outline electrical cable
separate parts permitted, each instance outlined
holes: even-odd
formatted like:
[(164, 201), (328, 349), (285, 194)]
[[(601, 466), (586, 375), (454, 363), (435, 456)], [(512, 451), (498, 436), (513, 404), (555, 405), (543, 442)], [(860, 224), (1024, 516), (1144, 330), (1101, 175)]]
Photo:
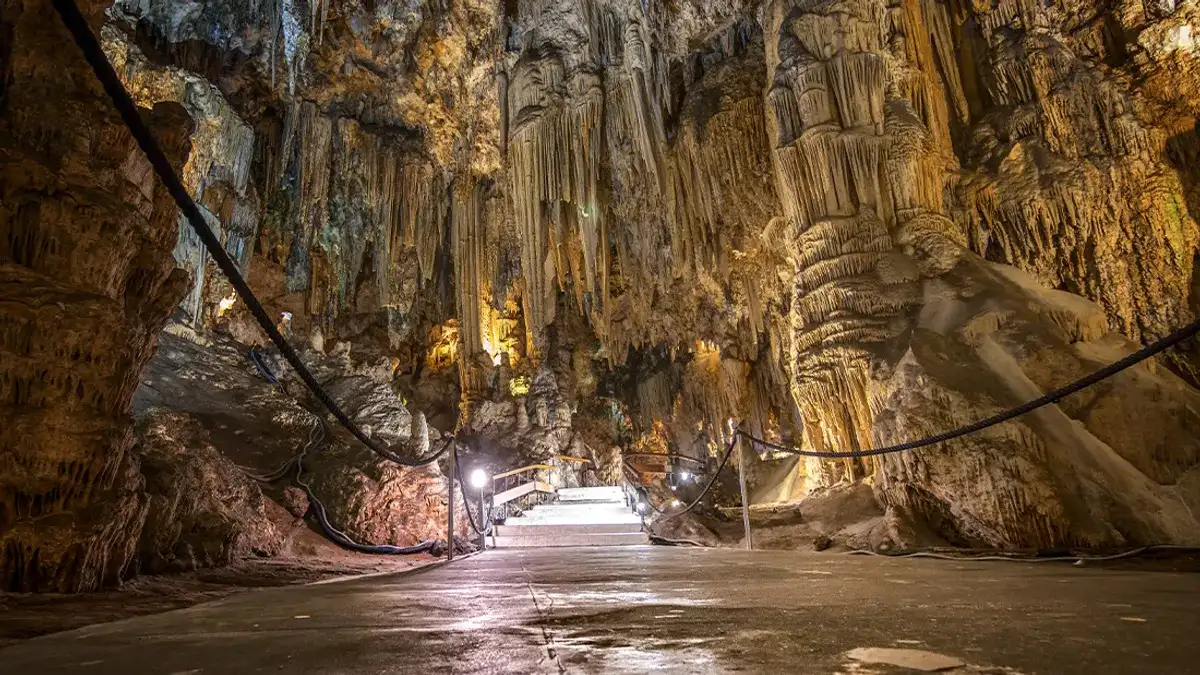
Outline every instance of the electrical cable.
[(845, 555), (861, 555), (890, 558), (925, 558), (960, 562), (987, 561), (1021, 562), (1028, 563), (1051, 562), (1073, 562), (1077, 564), (1083, 563), (1112, 561), (1131, 558), (1157, 551), (1170, 551), (1194, 553), (1200, 553), (1200, 547), (1175, 545), (1149, 545), (1112, 555), (1096, 556), (1062, 555), (1040, 556), (998, 555), (994, 554), (982, 555), (958, 555), (939, 553), (928, 551), (914, 551), (891, 553), (884, 553), (862, 549), (847, 551)]
[(303, 461), (305, 456), (316, 446), (325, 442), (328, 432), (325, 421), (318, 415), (313, 415), (314, 422), (309, 441), (293, 461), (296, 468), (295, 480), (307, 494), (314, 518), (325, 534), (331, 541), (346, 549), (369, 554), (396, 555), (408, 555), (424, 553), (432, 551), (438, 543), (434, 540), (426, 540), (415, 545), (406, 547), (390, 545), (369, 545), (356, 542), (348, 535), (331, 524), (325, 506), (316, 496), (308, 482), (303, 479), (304, 468)]
[(266, 363), (259, 347), (255, 346), (248, 350), (247, 355), (261, 376), (271, 384), (276, 385), (280, 384), (277, 378)]
[(312, 393), (340, 424), (365, 446), (380, 456), (405, 466), (422, 466), (437, 460), (438, 455), (420, 460), (411, 460), (396, 454), (373, 440), (355, 424), (322, 387), (275, 325), (204, 218), (139, 113), (138, 109), (101, 47), (94, 33), (74, 0), (52, 0), (53, 6), (92, 69), (120, 116), (156, 173), (212, 258), (270, 340)]
[(647, 532), (647, 536), (653, 544), (672, 546), (689, 546), (701, 548), (709, 548), (706, 545), (694, 540), (688, 539), (672, 539)]

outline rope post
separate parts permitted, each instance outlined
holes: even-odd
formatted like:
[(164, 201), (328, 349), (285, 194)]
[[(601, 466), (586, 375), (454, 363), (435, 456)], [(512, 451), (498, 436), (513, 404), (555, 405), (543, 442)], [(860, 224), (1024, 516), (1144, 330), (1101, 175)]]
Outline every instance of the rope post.
[(454, 492), (456, 472), (456, 452), (452, 451), (449, 453), (449, 462), (448, 483), (449, 487), (447, 531), (448, 561), (452, 561), (454, 557)]
[(492, 539), (492, 547), (497, 549), (497, 534), (498, 526), (496, 523), (496, 518), (497, 508), (494, 502), (495, 495), (494, 480), (493, 481), (493, 490), (489, 501), (491, 502), (492, 506), (491, 510), (492, 514), (492, 525), (491, 529)]
[(748, 498), (745, 471), (745, 455), (747, 443), (739, 434), (737, 438), (738, 448), (738, 459), (739, 479), (745, 540), (745, 548), (748, 550), (753, 550), (751, 529), (749, 513), (749, 502)]
[(485, 488), (481, 486), (479, 489), (479, 516), (481, 523), (481, 530), (479, 534), (479, 547), (481, 551), (487, 550), (486, 542), (487, 524), (485, 505)]

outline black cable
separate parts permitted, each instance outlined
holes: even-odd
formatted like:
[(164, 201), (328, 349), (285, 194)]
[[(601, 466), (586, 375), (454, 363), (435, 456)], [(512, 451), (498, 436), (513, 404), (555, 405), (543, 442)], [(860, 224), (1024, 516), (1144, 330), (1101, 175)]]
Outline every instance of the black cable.
[(309, 441), (293, 461), (296, 468), (295, 478), (308, 497), (314, 518), (326, 536), (333, 542), (346, 549), (368, 554), (397, 555), (410, 555), (428, 552), (436, 547), (436, 540), (426, 540), (415, 545), (406, 547), (390, 545), (369, 545), (356, 542), (345, 533), (333, 526), (329, 520), (326, 508), (303, 477), (304, 470), (303, 459), (314, 447), (325, 442), (328, 432), (325, 422), (319, 415), (313, 415), (314, 424)]
[(462, 477), (461, 464), (458, 460), (457, 451), (456, 447), (455, 454), (455, 478), (458, 484), (469, 522), (471, 527), (477, 535), (484, 536), (490, 533), (493, 526), (492, 517), (486, 511), (480, 514), (483, 525), (477, 525), (471, 511), (470, 501), (467, 497), (467, 491)]
[(246, 354), (262, 378), (274, 385), (280, 385), (278, 379), (267, 364), (259, 347), (255, 346), (250, 348)]
[(1021, 562), (1026, 563), (1053, 562), (1072, 562), (1076, 563), (1103, 562), (1127, 559), (1158, 551), (1174, 551), (1180, 553), (1200, 553), (1200, 547), (1177, 545), (1149, 545), (1111, 555), (1095, 556), (1082, 556), (1074, 554), (1043, 556), (988, 554), (982, 555), (964, 555), (946, 554), (929, 551), (904, 551), (889, 553), (884, 553), (863, 549), (858, 549), (845, 552), (846, 555), (866, 555), (875, 557), (898, 558), (927, 558), (960, 562), (987, 561)]
[(438, 456), (416, 461), (403, 458), (377, 443), (363, 432), (332, 399), (302, 362), (299, 356), (278, 330), (207, 223), (143, 120), (134, 102), (107, 58), (86, 20), (73, 0), (53, 0), (54, 7), (137, 143), (210, 255), (274, 345), (321, 404), (336, 418), (338, 422), (367, 447), (379, 455), (399, 464), (407, 466), (422, 466), (436, 460)]
[(793, 455), (825, 459), (858, 458), (886, 455), (920, 448), (958, 438), (1021, 416), (1062, 399), (1091, 386), (1193, 337), (1200, 333), (1200, 319), (1131, 354), (1078, 380), (1019, 406), (965, 426), (922, 439), (870, 450), (834, 452), (816, 452), (770, 442), (753, 436), (739, 429), (737, 433), (759, 446)]

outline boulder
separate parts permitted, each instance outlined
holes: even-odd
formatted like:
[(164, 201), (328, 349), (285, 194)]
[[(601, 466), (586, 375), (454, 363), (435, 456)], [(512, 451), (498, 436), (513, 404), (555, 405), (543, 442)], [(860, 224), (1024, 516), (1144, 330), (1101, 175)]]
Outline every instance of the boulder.
[(136, 568), (141, 573), (173, 572), (224, 566), (241, 558), (277, 555), (284, 539), (267, 515), (264, 497), (257, 483), (211, 445), (208, 435), (198, 421), (186, 414), (152, 410), (139, 421), (140, 444), (137, 448), (148, 498), (148, 511), (138, 544)]

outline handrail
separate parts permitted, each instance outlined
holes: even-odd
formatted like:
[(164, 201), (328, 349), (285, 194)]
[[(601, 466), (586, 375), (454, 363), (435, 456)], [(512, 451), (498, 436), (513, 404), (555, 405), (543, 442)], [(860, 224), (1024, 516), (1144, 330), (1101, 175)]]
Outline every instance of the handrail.
[(492, 497), (494, 507), (498, 507), (520, 498), (530, 493), (537, 492), (548, 494), (555, 494), (556, 491), (552, 485), (541, 481), (532, 481), (504, 491), (496, 493)]
[(592, 463), (592, 460), (584, 458), (562, 455), (557, 455), (552, 458), (557, 460), (580, 463)]
[(542, 470), (554, 470), (555, 467), (545, 464), (533, 464), (503, 473), (494, 475), (492, 480), (496, 480), (531, 471)]
[(628, 459), (636, 457), (643, 458), (661, 458), (667, 460), (683, 460), (692, 462), (700, 465), (706, 464), (706, 460), (696, 458), (685, 455), (672, 453), (622, 453), (623, 459)]

